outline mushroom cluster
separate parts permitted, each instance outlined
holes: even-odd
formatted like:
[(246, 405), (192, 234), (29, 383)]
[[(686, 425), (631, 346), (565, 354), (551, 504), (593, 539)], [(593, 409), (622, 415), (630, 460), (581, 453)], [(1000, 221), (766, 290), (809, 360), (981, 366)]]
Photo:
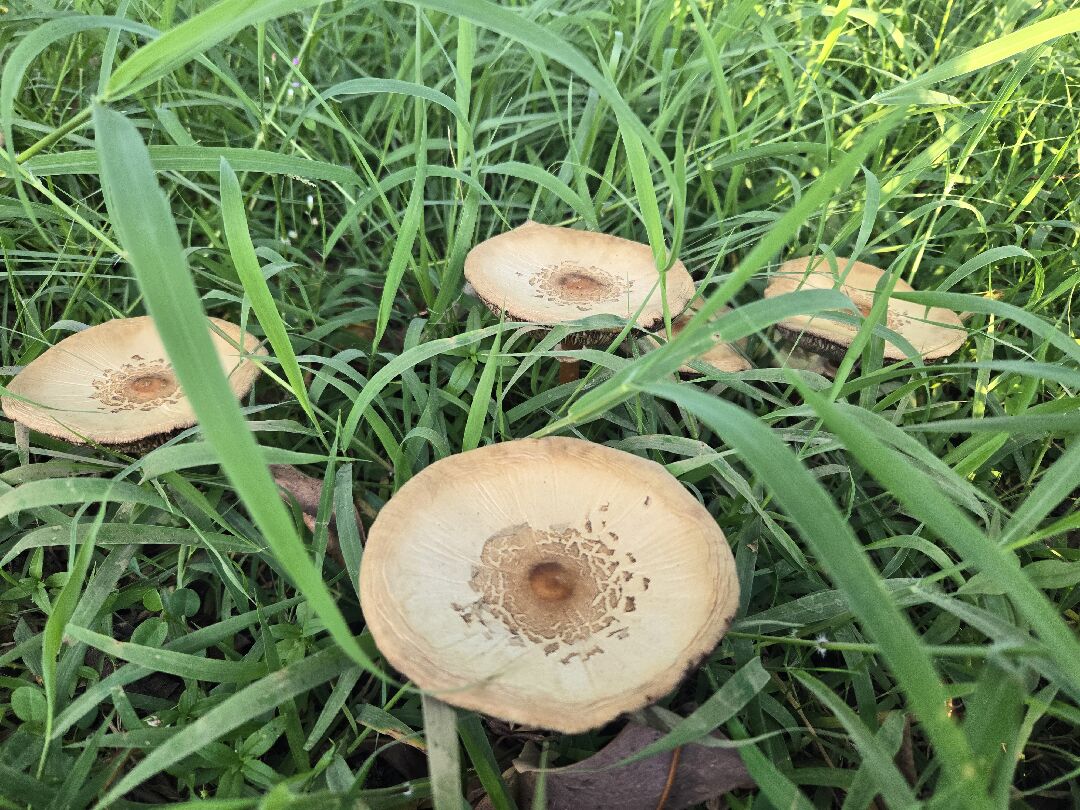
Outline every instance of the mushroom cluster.
[(367, 625), (385, 658), (419, 687), (450, 703), (523, 724), (574, 733), (593, 728), (666, 695), (718, 643), (735, 614), (739, 593), (734, 560), (723, 533), (708, 511), (658, 463), (576, 438), (517, 439), (438, 460), (406, 483), (379, 513), (369, 532), (360, 578), (360, 595)]
[[(514, 320), (552, 326), (604, 314), (631, 320), (645, 334), (637, 343), (645, 352), (656, 347), (665, 337), (651, 334), (664, 325), (665, 311), (672, 316), (672, 338), (679, 334), (695, 313), (693, 279), (679, 260), (661, 275), (649, 246), (606, 234), (530, 222), (477, 244), (465, 259), (465, 277), (470, 289), (490, 310)], [(896, 338), (885, 340), (885, 362), (899, 362), (913, 355), (926, 362), (943, 359), (956, 351), (968, 336), (958, 313), (939, 307), (925, 307), (890, 296), (883, 326)], [(864, 316), (868, 315), (884, 270), (864, 262), (839, 257), (835, 268), (818, 255), (784, 262), (773, 274), (764, 294), (767, 299), (800, 289), (837, 289), (848, 297)], [(861, 326), (852, 320), (808, 315), (791, 317), (777, 324), (777, 333), (790, 350), (788, 363), (831, 375), (857, 335)], [(720, 372), (739, 372), (751, 368), (744, 341), (735, 345), (718, 340), (714, 347), (693, 360)], [(614, 336), (611, 331), (587, 330), (564, 339), (560, 348), (569, 349), (603, 345)], [(559, 382), (578, 378), (577, 361), (562, 359)], [(893, 292), (914, 292), (913, 288), (901, 279), (893, 282)], [(698, 372), (692, 365), (683, 365), (678, 372), (685, 377)]]
[[(76, 444), (94, 443), (130, 449), (142, 449), (196, 423), (196, 417), (177, 380), (152, 320), (146, 316), (108, 321), (73, 334), (55, 344), (21, 370), (7, 386), (8, 394), (0, 399), (5, 416), (35, 431)], [(266, 354), (258, 339), (226, 321), (210, 317), (212, 341), (234, 394), (242, 398), (250, 389), (261, 370), (248, 356)]]
[[(575, 438), (511, 440), (447, 457), (414, 476), (383, 506), (369, 532), (358, 586), (366, 622), (384, 658), (419, 687), (453, 704), (526, 725), (573, 733), (589, 730), (664, 696), (717, 645), (731, 623), (740, 598), (735, 562), (723, 532), (709, 513), (663, 466), (631, 454)], [(474, 293), (497, 315), (549, 327), (599, 315), (615, 316), (645, 333), (637, 346), (652, 351), (665, 337), (654, 334), (670, 316), (676, 338), (696, 313), (694, 281), (680, 260), (661, 272), (649, 246), (609, 235), (529, 222), (475, 246), (465, 259), (465, 277)], [(132, 448), (152, 444), (196, 422), (150, 317), (112, 320), (63, 339), (27, 366), (10, 383), (1, 405), (6, 416), (32, 429), (71, 442)], [(939, 359), (954, 353), (967, 337), (961, 319), (952, 311), (889, 298), (885, 318), (885, 360)], [(809, 257), (783, 263), (764, 292), (767, 299), (800, 289), (839, 289), (865, 317), (873, 306), (885, 273), (875, 266), (842, 258), (836, 266)], [(798, 315), (777, 324), (782, 338), (827, 363), (840, 361), (860, 329), (857, 319)], [(260, 368), (251, 358), (266, 353), (258, 340), (227, 321), (210, 319), (215, 350), (238, 398), (249, 392)], [(718, 343), (690, 362), (730, 374), (750, 369), (744, 343)], [(274, 469), (280, 484), (308, 512), (316, 512), (318, 481), (289, 468)], [(617, 334), (605, 328), (574, 333), (563, 348), (595, 347)], [(910, 293), (911, 286), (895, 280), (892, 289)]]

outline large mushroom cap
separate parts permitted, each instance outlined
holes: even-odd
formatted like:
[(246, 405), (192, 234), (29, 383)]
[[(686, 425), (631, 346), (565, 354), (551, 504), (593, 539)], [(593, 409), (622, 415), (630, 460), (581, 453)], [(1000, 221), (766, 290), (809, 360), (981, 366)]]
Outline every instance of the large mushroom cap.
[(359, 580), (363, 610), (374, 640), (389, 662), (423, 689), (450, 703), (512, 721), (572, 733), (593, 728), (662, 697), (719, 642), (736, 609), (739, 596), (733, 557), (721, 530), (705, 508), (657, 463), (576, 438), (514, 440), (442, 459), (409, 480), (381, 511), (370, 531)]
[[(746, 342), (744, 340), (733, 343), (719, 341), (706, 351), (693, 358), (693, 362), (700, 362), (720, 372), (737, 372), (751, 369), (751, 363), (739, 350)], [(677, 338), (698, 310), (698, 304), (692, 304), (689, 310), (672, 322), (672, 339)], [(639, 345), (646, 351), (656, 348), (659, 344), (657, 337), (650, 335), (642, 338)], [(698, 370), (689, 365), (683, 365), (678, 370), (680, 374), (698, 374)], [(717, 313), (717, 317), (731, 311), (728, 307), (722, 307)]]
[[(64, 338), (25, 367), (7, 386), (10, 393), (25, 399), (4, 396), (1, 403), (5, 416), (34, 430), (75, 443), (90, 441), (110, 445), (125, 445), (194, 425), (197, 421), (191, 406), (181, 391), (151, 317), (111, 320)], [(231, 387), (238, 397), (247, 394), (259, 372), (258, 365), (244, 358), (234, 345), (243, 345), (245, 354), (266, 354), (254, 335), (242, 335), (238, 326), (216, 318), (210, 320), (230, 339), (226, 340), (211, 329), (212, 340)]]
[[(663, 320), (663, 306), (658, 273), (652, 251), (647, 245), (605, 234), (529, 222), (520, 227), (487, 240), (473, 248), (465, 259), (464, 275), (479, 297), (496, 313), (505, 311), (511, 319), (543, 324), (557, 324), (603, 313), (631, 319), (642, 308), (635, 322), (644, 329), (655, 329)], [(667, 306), (671, 314), (678, 314), (694, 294), (693, 281), (682, 262), (676, 261), (666, 274)]]
[[(802, 289), (840, 289), (865, 316), (874, 303), (874, 292), (884, 271), (876, 266), (844, 258), (838, 258), (835, 272), (826, 259), (820, 256), (789, 260), (780, 266), (764, 292), (767, 298)], [(930, 361), (946, 357), (958, 350), (968, 335), (958, 314), (945, 308), (930, 307), (890, 297), (885, 326), (907, 340), (923, 360)], [(858, 333), (858, 325), (835, 321), (819, 316), (800, 315), (780, 322), (778, 327), (816, 353), (841, 358)], [(884, 353), (885, 360), (898, 361), (907, 358), (907, 352), (886, 339)], [(914, 292), (913, 287), (898, 278), (894, 292)]]

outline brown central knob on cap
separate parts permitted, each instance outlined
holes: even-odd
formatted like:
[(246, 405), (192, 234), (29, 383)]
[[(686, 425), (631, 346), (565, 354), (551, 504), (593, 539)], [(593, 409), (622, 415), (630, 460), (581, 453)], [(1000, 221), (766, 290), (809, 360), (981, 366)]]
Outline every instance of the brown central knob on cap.
[(604, 290), (606, 285), (583, 273), (570, 271), (560, 275), (558, 282), (560, 288), (571, 295), (580, 296), (589, 296)]
[(530, 586), (533, 592), (540, 600), (548, 602), (558, 602), (565, 601), (573, 594), (575, 585), (573, 572), (557, 562), (544, 562), (534, 565), (530, 570), (528, 576)]
[(177, 389), (176, 381), (165, 374), (145, 374), (132, 378), (128, 383), (128, 389), (133, 399), (140, 401), (148, 401), (170, 395)]

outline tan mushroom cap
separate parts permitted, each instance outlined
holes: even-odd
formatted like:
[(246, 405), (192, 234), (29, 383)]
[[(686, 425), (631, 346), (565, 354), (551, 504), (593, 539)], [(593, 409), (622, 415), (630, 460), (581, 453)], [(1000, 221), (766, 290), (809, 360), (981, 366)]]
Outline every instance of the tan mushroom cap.
[[(90, 441), (110, 445), (129, 444), (197, 424), (195, 414), (180, 388), (152, 320), (146, 316), (112, 320), (73, 334), (57, 343), (25, 367), (7, 386), (9, 392), (27, 401), (4, 395), (1, 408), (7, 417), (34, 430), (78, 444)], [(230, 338), (228, 342), (211, 329), (211, 338), (233, 391), (240, 397), (249, 392), (260, 370), (256, 364), (242, 357), (232, 343), (241, 344), (241, 330), (237, 325), (215, 318), (208, 319)], [(267, 354), (255, 336), (244, 334), (242, 344), (247, 354)]]
[[(818, 256), (795, 259), (785, 262), (777, 270), (765, 291), (766, 298), (802, 289), (839, 289), (866, 316), (874, 303), (874, 292), (885, 271), (873, 265), (838, 256), (836, 274), (826, 258)], [(954, 311), (939, 307), (930, 307), (890, 297), (885, 326), (907, 340), (925, 361), (945, 358), (957, 351), (966, 339), (967, 334), (960, 316)], [(777, 327), (795, 336), (811, 350), (821, 354), (842, 355), (858, 333), (858, 325), (835, 321), (819, 316), (800, 315), (780, 322)], [(884, 353), (885, 360), (898, 361), (907, 358), (907, 352), (886, 339)], [(914, 292), (913, 287), (898, 278), (894, 292)]]
[(385, 659), (421, 688), (450, 703), (518, 723), (572, 733), (594, 728), (665, 695), (718, 644), (736, 611), (739, 591), (732, 554), (716, 521), (662, 466), (633, 455), (575, 438), (520, 439), (441, 459), (410, 480), (383, 508), (370, 530), (360, 576), (360, 594), (367, 624)]
[[(476, 293), (496, 314), (505, 311), (510, 319), (554, 325), (604, 313), (630, 319), (641, 308), (636, 325), (652, 330), (663, 322), (663, 304), (656, 265), (651, 249), (647, 245), (606, 234), (530, 222), (480, 243), (466, 256), (464, 274)], [(695, 292), (692, 279), (681, 261), (676, 261), (666, 274), (668, 312), (678, 315)]]
[[(745, 346), (745, 339), (734, 343), (717, 342), (711, 348), (692, 359), (720, 371), (733, 373), (750, 369), (753, 365), (740, 351), (740, 347)], [(684, 314), (672, 321), (672, 340), (678, 336), (696, 313), (700, 304), (696, 302)], [(660, 346), (658, 338), (650, 335), (642, 338), (639, 345), (647, 351)], [(682, 365), (678, 370), (680, 374), (699, 374), (698, 370), (689, 365)], [(732, 310), (726, 306), (717, 311), (718, 317)]]

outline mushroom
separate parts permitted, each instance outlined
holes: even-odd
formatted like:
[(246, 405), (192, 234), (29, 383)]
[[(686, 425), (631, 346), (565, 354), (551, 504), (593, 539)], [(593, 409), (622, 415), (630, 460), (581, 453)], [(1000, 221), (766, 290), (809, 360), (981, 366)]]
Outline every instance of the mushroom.
[[(0, 399), (5, 416), (33, 430), (77, 444), (90, 442), (138, 450), (155, 445), (172, 432), (196, 424), (196, 417), (176, 378), (152, 319), (146, 316), (107, 321), (64, 338), (26, 366), (7, 386), (8, 394)], [(251, 389), (260, 368), (241, 354), (234, 344), (242, 344), (246, 354), (267, 354), (254, 335), (242, 335), (238, 326), (216, 318), (209, 319), (228, 339), (211, 331), (213, 342), (234, 393), (240, 398)]]
[[(636, 326), (652, 331), (664, 323), (664, 306), (655, 259), (648, 245), (605, 234), (530, 222), (478, 244), (466, 257), (463, 274), (475, 293), (495, 314), (504, 313), (513, 320), (549, 325), (571, 322), (588, 316), (606, 314), (627, 318), (636, 317)], [(694, 293), (693, 281), (682, 262), (676, 260), (666, 273), (667, 307), (670, 313), (680, 313)], [(575, 334), (562, 342), (565, 349), (600, 344), (609, 339), (612, 333), (603, 330)], [(567, 361), (560, 371), (560, 383), (577, 378), (577, 361)]]
[[(731, 373), (748, 370), (752, 367), (750, 361), (746, 359), (740, 351), (746, 345), (744, 339), (733, 343), (725, 342), (717, 342), (710, 348), (692, 359), (692, 361), (702, 363), (718, 371)], [(699, 307), (695, 301), (684, 314), (672, 321), (672, 340), (678, 336), (696, 313)], [(639, 340), (639, 346), (646, 351), (656, 348), (659, 344), (658, 338), (650, 335)], [(678, 369), (679, 374), (684, 376), (699, 375), (698, 370), (687, 364)], [(730, 307), (723, 307), (716, 313), (719, 316), (731, 311)]]
[[(765, 290), (765, 297), (773, 297), (801, 289), (840, 289), (864, 316), (868, 315), (874, 302), (875, 290), (885, 271), (873, 265), (838, 257), (836, 271), (820, 257), (806, 257), (787, 261), (780, 266)], [(951, 310), (890, 298), (884, 325), (910, 343), (923, 361), (930, 362), (948, 357), (960, 348), (967, 336), (960, 316)], [(781, 336), (805, 350), (838, 364), (859, 331), (859, 325), (833, 320), (819, 316), (800, 315), (780, 321), (776, 328)], [(891, 363), (907, 359), (907, 352), (886, 339), (883, 358)], [(893, 291), (914, 292), (913, 287), (898, 278)]]
[(574, 733), (591, 729), (663, 697), (718, 644), (736, 612), (739, 591), (733, 557), (723, 533), (707, 510), (658, 463), (584, 440), (556, 437), (510, 441), (448, 457), (431, 465), (406, 483), (380, 512), (370, 530), (360, 574), (361, 601), (368, 627), (386, 660), (420, 687), (447, 702), (516, 723)]

